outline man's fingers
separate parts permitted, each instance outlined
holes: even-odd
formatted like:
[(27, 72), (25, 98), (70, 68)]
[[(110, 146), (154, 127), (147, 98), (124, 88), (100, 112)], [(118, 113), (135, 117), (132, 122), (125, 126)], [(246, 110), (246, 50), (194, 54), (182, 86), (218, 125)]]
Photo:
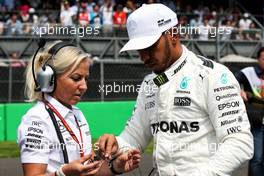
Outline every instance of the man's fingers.
[(132, 160), (133, 164), (139, 164), (140, 163), (140, 159), (134, 159)]
[(104, 153), (106, 149), (105, 148), (106, 144), (105, 146), (107, 138), (104, 134), (103, 136), (100, 137), (98, 141), (99, 145), (99, 150), (103, 152)]
[(141, 159), (141, 155), (139, 154), (134, 154), (132, 157), (132, 161), (133, 165), (139, 165)]
[(110, 158), (112, 151), (114, 143), (115, 142), (110, 139), (108, 139), (106, 145), (105, 157), (108, 158)]
[(110, 159), (110, 156), (115, 153), (118, 149), (118, 145), (116, 139), (114, 135), (106, 134), (102, 136), (101, 136), (99, 140), (98, 139), (99, 147), (100, 151), (101, 151), (105, 158)]
[(132, 158), (134, 160), (141, 160), (141, 155), (137, 154), (135, 155), (133, 155)]
[(133, 158), (137, 159), (140, 159), (141, 158), (140, 151), (136, 149), (133, 149), (129, 151), (128, 154), (128, 159), (135, 159)]
[(106, 151), (105, 156), (106, 158), (110, 158), (111, 156), (112, 155), (116, 153), (118, 148), (118, 146), (115, 136), (111, 135), (109, 135), (106, 145), (106, 149), (105, 153)]
[(120, 160), (118, 161), (125, 162), (128, 160), (129, 160), (128, 155), (127, 153), (124, 153), (120, 151), (114, 155), (113, 158), (117, 158)]
[(106, 153), (110, 146), (110, 149), (112, 149), (112, 147), (116, 142), (115, 136), (113, 135), (108, 134), (104, 134), (104, 135), (100, 137), (98, 141), (99, 145), (99, 148), (101, 151)]
[(140, 154), (141, 153), (140, 150), (136, 149), (133, 149), (129, 152), (131, 152), (131, 154), (135, 155), (136, 154)]
[(116, 141), (116, 145), (115, 143), (112, 148), (111, 155), (113, 155), (117, 153), (118, 149), (118, 143)]

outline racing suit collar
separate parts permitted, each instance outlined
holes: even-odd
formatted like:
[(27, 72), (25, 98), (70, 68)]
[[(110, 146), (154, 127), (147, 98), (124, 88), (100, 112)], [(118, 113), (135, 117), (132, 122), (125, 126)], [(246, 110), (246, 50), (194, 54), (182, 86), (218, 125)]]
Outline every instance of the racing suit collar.
[(180, 58), (176, 60), (173, 64), (162, 73), (156, 76), (153, 80), (155, 84), (159, 87), (169, 81), (173, 75), (174, 75), (179, 71), (180, 71), (185, 64), (186, 64), (187, 60), (186, 61), (188, 49), (183, 45), (182, 46), (182, 54)]

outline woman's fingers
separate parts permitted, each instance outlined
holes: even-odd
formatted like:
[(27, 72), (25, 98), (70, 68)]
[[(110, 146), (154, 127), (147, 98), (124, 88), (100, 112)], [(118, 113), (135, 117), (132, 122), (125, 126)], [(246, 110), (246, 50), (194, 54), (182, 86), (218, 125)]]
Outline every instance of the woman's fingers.
[(94, 161), (94, 162), (84, 165), (83, 171), (84, 173), (92, 171), (96, 169), (100, 168), (101, 164), (103, 163), (99, 161)]
[(92, 170), (86, 171), (86, 173), (83, 173), (82, 176), (89, 176), (94, 175), (99, 171), (100, 167), (99, 167), (97, 168), (96, 168)]
[(87, 162), (87, 163), (91, 162), (92, 158), (92, 153), (91, 153), (87, 155), (86, 155), (79, 160), (81, 164), (83, 164)]

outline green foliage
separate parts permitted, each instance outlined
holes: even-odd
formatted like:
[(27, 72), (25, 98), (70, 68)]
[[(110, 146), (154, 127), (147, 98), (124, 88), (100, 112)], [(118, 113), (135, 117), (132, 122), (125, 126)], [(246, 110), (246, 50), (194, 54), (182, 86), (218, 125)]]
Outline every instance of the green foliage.
[(2, 141), (4, 142), (0, 142), (0, 158), (8, 158), (19, 157), (20, 154), (19, 147), (16, 141)]
[(148, 145), (144, 152), (144, 153), (151, 154), (152, 154), (153, 150), (153, 148), (154, 144), (153, 139)]

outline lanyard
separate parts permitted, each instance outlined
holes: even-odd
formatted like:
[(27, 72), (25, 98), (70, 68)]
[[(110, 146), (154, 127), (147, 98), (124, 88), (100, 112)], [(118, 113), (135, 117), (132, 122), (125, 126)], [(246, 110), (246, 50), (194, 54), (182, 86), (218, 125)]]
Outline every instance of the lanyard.
[(47, 100), (43, 99), (44, 104), (50, 108), (56, 115), (61, 121), (66, 129), (69, 133), (71, 136), (79, 146), (80, 148), (80, 156), (83, 157), (84, 155), (83, 146), (83, 142), (82, 133), (78, 122), (76, 117), (74, 116), (76, 124), (77, 124), (80, 135), (81, 143), (80, 143), (78, 139), (68, 124), (65, 120), (52, 104), (50, 104)]

